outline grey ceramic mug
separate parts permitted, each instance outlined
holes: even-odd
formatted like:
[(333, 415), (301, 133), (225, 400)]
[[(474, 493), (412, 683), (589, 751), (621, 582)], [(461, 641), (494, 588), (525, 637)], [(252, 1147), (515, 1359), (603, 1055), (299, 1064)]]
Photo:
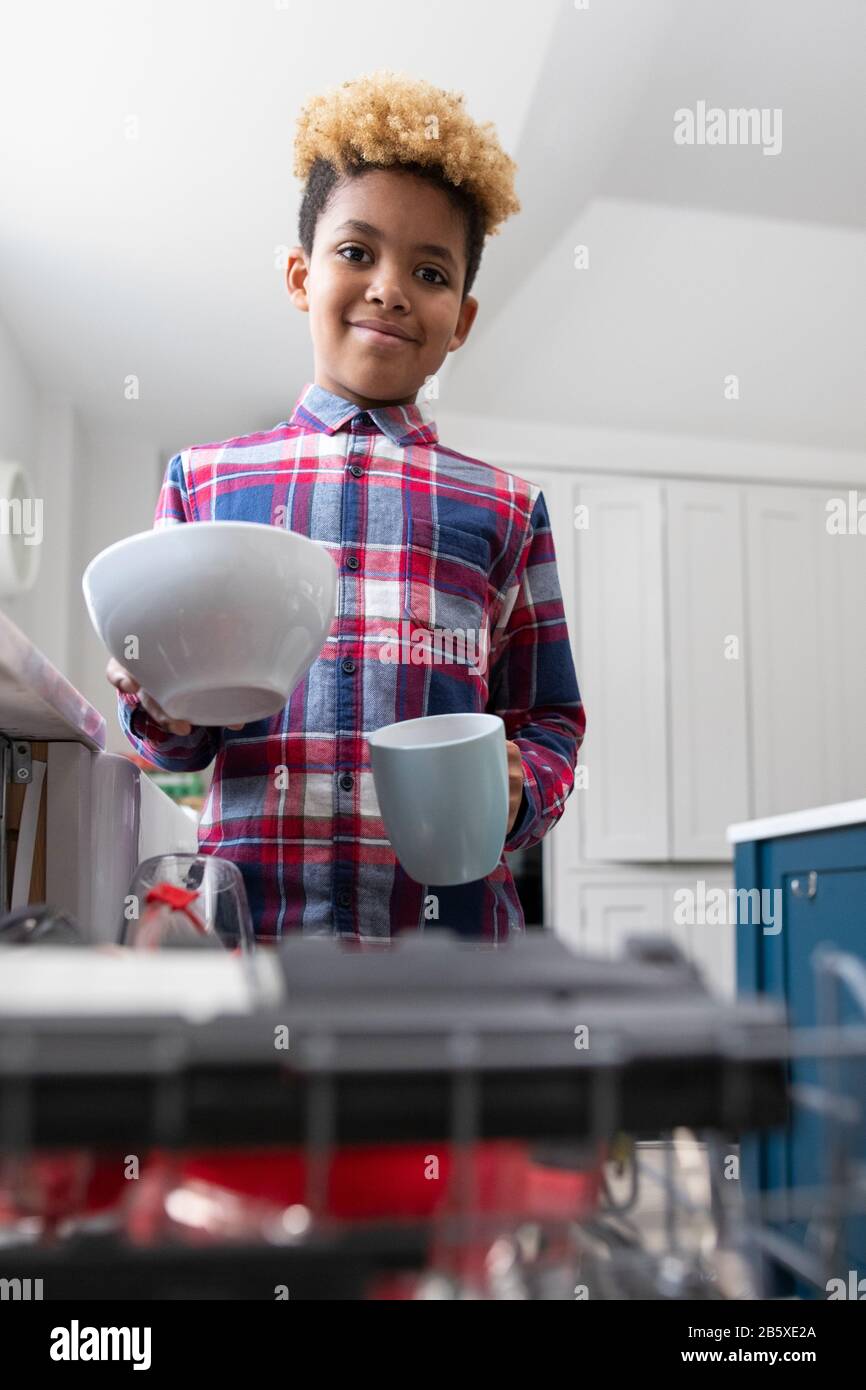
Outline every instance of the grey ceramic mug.
[(476, 881), (491, 874), (501, 859), (507, 829), (509, 806), (508, 765), (504, 724), (500, 716), (484, 713), (455, 713), (429, 716), (391, 724), (373, 732), (368, 739), (375, 788), (385, 827), (397, 858), (408, 875), (418, 883), (447, 886)]

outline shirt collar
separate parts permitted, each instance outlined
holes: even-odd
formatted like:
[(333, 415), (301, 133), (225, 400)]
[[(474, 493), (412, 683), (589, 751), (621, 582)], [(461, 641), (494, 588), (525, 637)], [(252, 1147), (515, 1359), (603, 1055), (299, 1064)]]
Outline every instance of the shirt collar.
[(397, 445), (434, 444), (438, 441), (437, 428), (430, 411), (424, 406), (415, 403), (382, 406), (366, 410), (357, 404), (328, 391), (316, 383), (308, 383), (304, 387), (296, 403), (288, 424), (297, 424), (333, 435), (349, 423), (357, 415), (365, 414), (371, 418), (378, 429)]

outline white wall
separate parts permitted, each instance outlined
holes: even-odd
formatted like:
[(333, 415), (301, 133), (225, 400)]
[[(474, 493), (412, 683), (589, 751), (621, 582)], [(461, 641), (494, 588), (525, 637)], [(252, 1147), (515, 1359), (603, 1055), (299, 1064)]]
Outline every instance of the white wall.
[(106, 719), (106, 747), (111, 751), (131, 751), (117, 721), (115, 695), (105, 679), (106, 652), (89, 622), (81, 588), (81, 575), (89, 560), (102, 549), (124, 537), (152, 526), (154, 510), (165, 463), (157, 446), (114, 429), (107, 429), (94, 422), (82, 424), (78, 433), (79, 485), (76, 497), (70, 583), (72, 648), (66, 675)]
[(77, 474), (80, 467), (77, 451), (77, 419), (70, 401), (41, 395), (39, 403), (37, 467), (44, 504), (44, 532), (39, 575), (34, 589), (31, 625), (19, 624), (59, 670), (68, 676), (70, 652), (74, 647), (71, 625), (71, 566)]
[[(35, 380), (28, 369), (18, 346), (4, 321), (0, 317), (0, 460), (19, 463), (26, 469), (37, 496), (41, 496), (41, 471), (37, 463), (39, 424), (39, 395)], [(37, 601), (32, 591), (26, 595), (9, 599), (0, 596), (0, 609), (28, 633), (34, 626)]]
[(0, 459), (19, 462), (27, 469), (35, 496), (43, 501), (43, 538), (37, 579), (32, 589), (22, 596), (0, 599), (0, 608), (107, 719), (107, 748), (127, 752), (128, 746), (117, 723), (115, 701), (104, 675), (106, 657), (87, 616), (80, 579), (88, 560), (111, 542), (150, 526), (165, 460), (156, 445), (95, 421), (83, 421), (61, 391), (40, 390), (30, 367), (4, 322), (0, 317)]
[(0, 320), (0, 457), (24, 465), (35, 497), (43, 502), (43, 535), (39, 555), (39, 570), (34, 586), (24, 595), (0, 598), (0, 608), (62, 672), (68, 675), (69, 653), (75, 647), (70, 630), (70, 571), (76, 480), (76, 417), (71, 402), (60, 393), (42, 391), (4, 321)]

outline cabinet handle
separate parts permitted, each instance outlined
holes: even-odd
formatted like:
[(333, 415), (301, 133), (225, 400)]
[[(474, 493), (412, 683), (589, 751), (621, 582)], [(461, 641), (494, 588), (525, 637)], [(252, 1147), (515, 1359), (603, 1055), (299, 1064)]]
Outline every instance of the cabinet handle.
[(808, 875), (805, 879), (799, 876), (791, 879), (791, 891), (793, 896), (812, 898), (816, 895), (817, 889), (817, 871), (809, 871)]

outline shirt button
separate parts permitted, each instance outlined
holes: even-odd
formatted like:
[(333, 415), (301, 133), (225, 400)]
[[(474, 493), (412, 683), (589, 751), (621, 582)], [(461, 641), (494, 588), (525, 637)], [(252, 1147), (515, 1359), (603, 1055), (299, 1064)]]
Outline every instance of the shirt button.
[(357, 556), (352, 555), (347, 558), (346, 563), (347, 567), (352, 570), (356, 570), (359, 568), (360, 562)]
[(350, 658), (346, 658), (341, 663), (342, 670), (347, 674), (352, 674), (356, 668), (355, 662)]
[(340, 890), (337, 897), (338, 904), (343, 907), (347, 907), (351, 906), (352, 898), (351, 892), (348, 890)]
[(345, 773), (340, 778), (340, 786), (345, 790), (350, 790), (354, 784), (354, 778), (351, 774)]
[(350, 466), (350, 473), (356, 478), (363, 476), (363, 469), (360, 465), (354, 464)]

